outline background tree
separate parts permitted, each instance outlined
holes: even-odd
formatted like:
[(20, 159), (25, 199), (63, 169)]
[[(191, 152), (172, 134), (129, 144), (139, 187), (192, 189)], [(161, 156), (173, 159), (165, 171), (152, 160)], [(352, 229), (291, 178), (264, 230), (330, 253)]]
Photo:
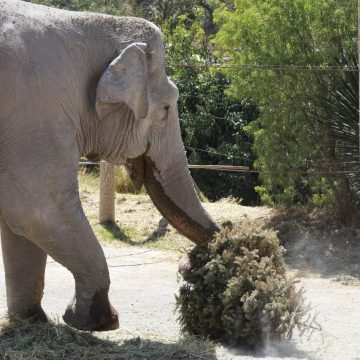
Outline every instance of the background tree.
[(113, 0), (24, 0), (30, 2), (65, 9), (77, 11), (87, 11), (100, 12), (115, 15), (124, 15), (131, 14), (131, 8), (130, 4), (125, 1)]
[[(239, 101), (229, 98), (225, 92), (231, 84), (229, 80), (221, 70), (210, 66), (221, 61), (209, 51), (208, 38), (201, 24), (204, 9), (198, 8), (200, 14), (196, 14), (196, 20), (189, 26), (185, 26), (186, 19), (182, 17), (177, 18), (175, 27), (171, 18), (161, 27), (165, 35), (168, 65), (168, 73), (180, 89), (179, 110), (184, 142), (186, 146), (190, 164), (219, 164), (252, 166), (254, 159), (251, 139), (248, 134), (244, 132), (244, 127), (256, 118), (258, 114), (257, 108), (250, 101), (244, 100)], [(229, 173), (199, 170), (192, 173), (197, 184), (207, 197), (214, 199), (226, 196), (232, 196), (243, 199), (245, 204), (254, 204), (258, 202), (258, 198), (254, 190), (258, 176), (249, 174)]]
[(359, 162), (358, 141), (358, 97), (357, 74), (344, 72), (277, 71), (241, 68), (236, 66), (240, 64), (303, 66), (313, 66), (356, 65), (357, 29), (357, 5), (355, 1), (339, 0), (236, 0), (216, 11), (216, 20), (221, 27), (216, 36), (216, 46), (222, 57), (227, 56), (235, 67), (227, 73), (234, 79), (230, 94), (238, 99), (251, 98), (259, 107), (261, 116), (246, 127), (255, 142), (254, 148), (258, 157), (255, 165), (260, 171), (263, 184), (256, 189), (266, 203), (314, 203), (319, 206), (327, 203), (334, 204), (340, 219), (344, 222), (349, 222), (359, 202), (358, 182), (355, 176), (353, 165), (349, 170), (348, 161)]

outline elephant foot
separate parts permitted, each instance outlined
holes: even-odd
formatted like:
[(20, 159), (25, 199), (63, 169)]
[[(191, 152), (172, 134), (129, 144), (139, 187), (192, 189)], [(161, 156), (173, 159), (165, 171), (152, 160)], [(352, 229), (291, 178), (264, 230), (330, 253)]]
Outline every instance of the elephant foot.
[(44, 323), (49, 322), (49, 319), (47, 315), (44, 311), (41, 306), (39, 306), (35, 308), (28, 311), (27, 316), (27, 318), (33, 319), (35, 321)]
[(19, 312), (21, 313), (13, 312), (9, 312), (9, 318), (12, 319), (16, 320), (18, 318), (27, 319), (32, 322), (36, 322), (45, 323), (49, 322), (50, 320), (47, 315), (42, 308), (41, 305), (37, 305), (39, 306), (34, 306), (30, 308), (25, 312)]
[(107, 292), (101, 290), (96, 292), (92, 299), (92, 302), (88, 311), (85, 311), (77, 307), (76, 299), (68, 306), (63, 317), (64, 320), (67, 324), (80, 330), (91, 331), (107, 331), (119, 329), (119, 324), (118, 315), (116, 311), (109, 302)]

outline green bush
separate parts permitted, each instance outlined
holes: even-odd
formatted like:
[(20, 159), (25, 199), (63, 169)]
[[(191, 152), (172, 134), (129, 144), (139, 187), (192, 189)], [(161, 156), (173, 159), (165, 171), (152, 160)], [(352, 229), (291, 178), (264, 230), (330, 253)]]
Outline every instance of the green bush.
[(71, 10), (76, 11), (83, 11), (100, 12), (109, 14), (114, 15), (126, 15), (131, 13), (131, 6), (126, 2), (115, 0), (25, 0), (25, 1), (48, 6)]
[[(264, 202), (285, 205), (299, 204), (329, 206), (336, 211), (337, 218), (345, 225), (353, 225), (357, 220), (360, 207), (360, 181), (356, 174), (359, 169), (359, 131), (358, 120), (359, 90), (357, 71), (308, 71), (307, 67), (345, 67), (356, 70), (358, 62), (357, 45), (358, 28), (357, 17), (357, 2), (344, 0), (266, 0), (231, 0), (214, 12), (214, 18), (219, 27), (214, 43), (217, 56), (228, 58), (226, 73), (232, 80), (228, 93), (240, 101), (249, 97), (260, 109), (259, 117), (246, 124), (245, 131), (254, 140), (252, 149), (257, 157), (254, 166), (259, 172), (261, 183), (259, 195)], [(270, 71), (265, 69), (285, 67), (298, 67), (284, 71)], [(244, 64), (257, 65), (248, 68)], [(306, 71), (299, 71), (302, 66)], [(264, 66), (260, 72), (259, 67)]]
[[(209, 39), (201, 25), (202, 13), (198, 8), (197, 18), (189, 26), (188, 18), (180, 17), (176, 19), (170, 19), (161, 26), (166, 42), (167, 73), (179, 88), (180, 96), (178, 104), (182, 135), (190, 164), (227, 165), (238, 165), (251, 166), (255, 158), (252, 149), (252, 139), (243, 129), (258, 116), (258, 109), (249, 99), (235, 100), (227, 95), (227, 90), (232, 83), (221, 70), (207, 65), (222, 62), (222, 58), (217, 58), (209, 49)], [(230, 196), (243, 199), (243, 204), (250, 205), (258, 204), (259, 198), (254, 190), (254, 186), (259, 184), (257, 174), (245, 174), (204, 170), (191, 170), (192, 175), (196, 183), (208, 199), (215, 200)], [(199, 67), (180, 66), (181, 64), (192, 64)]]
[(192, 334), (216, 340), (220, 340), (233, 345), (245, 345), (252, 347), (263, 344), (268, 340), (279, 340), (285, 337), (291, 338), (294, 327), (302, 331), (310, 326), (309, 318), (304, 319), (309, 309), (303, 304), (302, 290), (295, 287), (295, 280), (288, 279), (285, 273), (285, 266), (283, 258), (284, 249), (279, 245), (279, 241), (274, 231), (268, 229), (264, 230), (253, 224), (247, 223), (233, 228), (226, 228), (207, 245), (194, 248), (190, 253), (190, 268), (182, 273), (184, 282), (177, 297), (177, 306), (179, 313), (179, 319), (183, 330)]

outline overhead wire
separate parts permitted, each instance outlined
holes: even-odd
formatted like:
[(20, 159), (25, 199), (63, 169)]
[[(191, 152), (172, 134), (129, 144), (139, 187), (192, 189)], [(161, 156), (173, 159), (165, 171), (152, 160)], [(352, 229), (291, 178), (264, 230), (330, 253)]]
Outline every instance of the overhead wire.
[(166, 66), (171, 67), (198, 68), (211, 68), (228, 69), (237, 68), (247, 70), (267, 71), (271, 71), (308, 72), (306, 71), (313, 72), (358, 72), (359, 70), (358, 66), (339, 66), (335, 65), (333, 66), (329, 65), (325, 66), (299, 65), (272, 65), (266, 64), (262, 65), (252, 64), (238, 64), (206, 63), (200, 64), (192, 63), (194, 64), (186, 63), (167, 63)]

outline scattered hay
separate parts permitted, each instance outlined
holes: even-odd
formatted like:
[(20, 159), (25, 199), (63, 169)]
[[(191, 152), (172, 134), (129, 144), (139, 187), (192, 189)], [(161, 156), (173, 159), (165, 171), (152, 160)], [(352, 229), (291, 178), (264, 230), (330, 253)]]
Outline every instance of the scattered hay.
[(196, 335), (226, 342), (234, 346), (245, 345), (252, 348), (258, 345), (264, 345), (267, 340), (279, 340), (285, 337), (291, 338), (294, 329), (298, 328), (301, 332), (311, 327), (313, 320), (308, 315), (309, 308), (303, 304), (302, 289), (297, 289), (295, 280), (291, 280), (286, 277), (283, 256), (284, 250), (280, 245), (275, 232), (271, 230), (264, 230), (251, 223), (246, 223), (235, 227), (229, 222), (217, 237), (207, 245), (195, 248), (189, 253), (191, 267), (182, 273), (184, 283), (177, 298), (177, 306), (179, 313), (179, 318), (183, 331)]
[(142, 338), (128, 334), (123, 331), (119, 331), (108, 333), (88, 333), (76, 330), (66, 325), (60, 324), (40, 324), (22, 320), (11, 321), (3, 319), (0, 323), (0, 359), (9, 360), (27, 360), (31, 359), (42, 360), (55, 360), (59, 359), (74, 360), (84, 359), (89, 360), (99, 359), (104, 360), (143, 360), (155, 359), (159, 360), (180, 359), (195, 359), (216, 360), (214, 345), (208, 341), (202, 341), (193, 337), (179, 339), (175, 340), (158, 338), (154, 336)]

